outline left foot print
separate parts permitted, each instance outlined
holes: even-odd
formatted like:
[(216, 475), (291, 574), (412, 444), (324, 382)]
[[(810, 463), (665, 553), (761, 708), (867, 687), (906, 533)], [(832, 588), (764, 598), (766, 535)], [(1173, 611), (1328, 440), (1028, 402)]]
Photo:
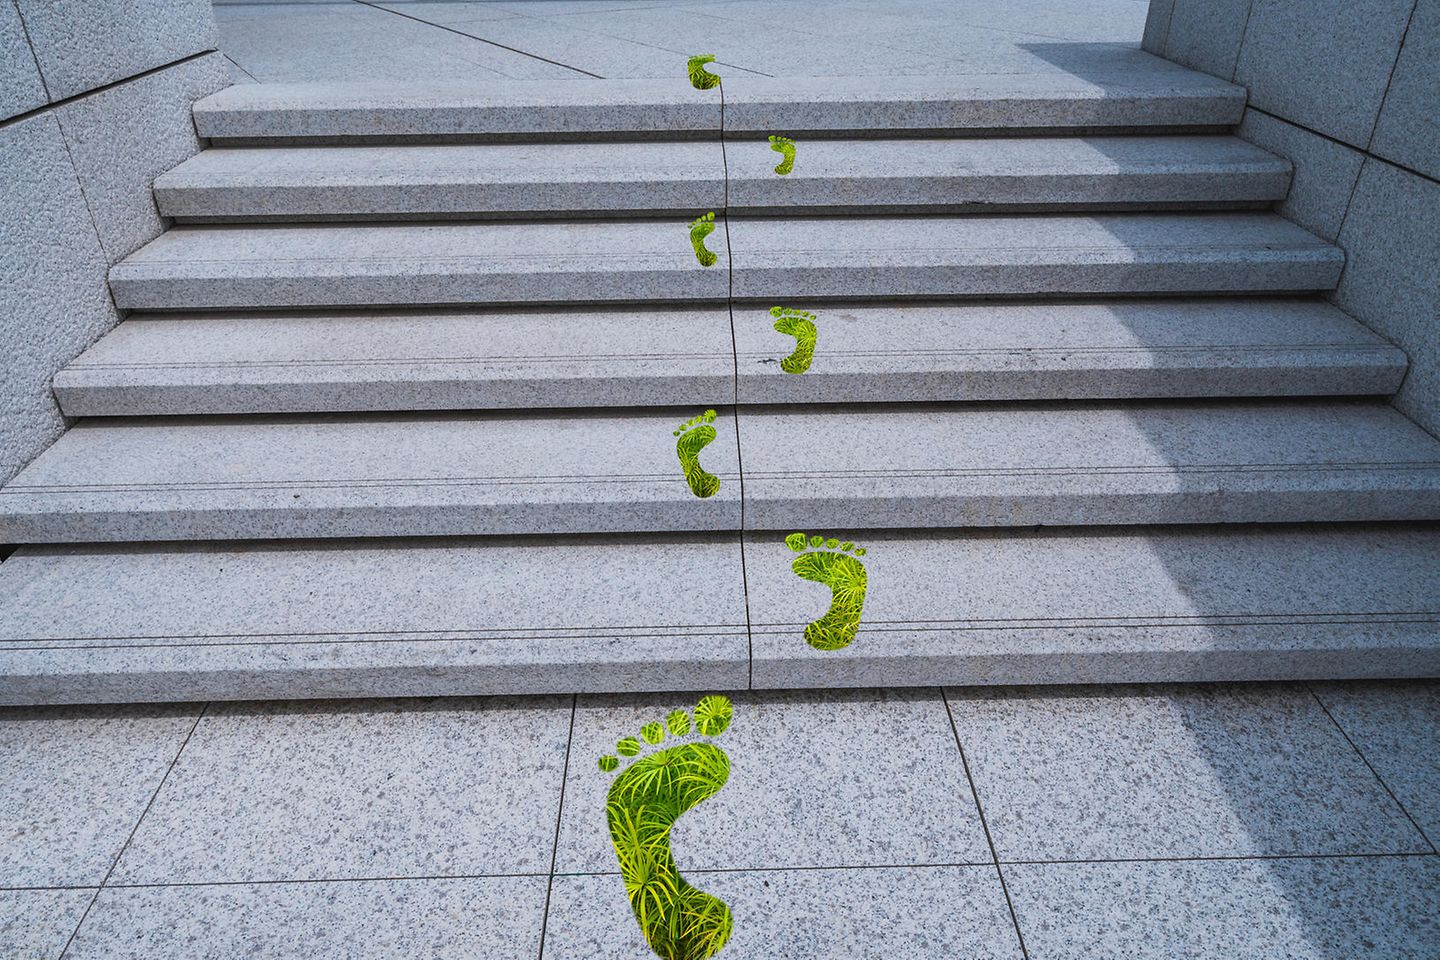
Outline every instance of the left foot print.
[(720, 487), (720, 479), (704, 470), (698, 462), (698, 453), (716, 438), (716, 430), (710, 425), (717, 417), (715, 409), (710, 409), (681, 425), (672, 434), (679, 437), (676, 448), (683, 471), (691, 490), (697, 497), (707, 498), (717, 493)]
[[(826, 584), (832, 591), (832, 603), (826, 614), (806, 627), (805, 638), (812, 647), (823, 650), (836, 650), (849, 646), (859, 629), (867, 583), (866, 567), (856, 558), (865, 554), (865, 549), (852, 543), (816, 535), (808, 538), (809, 551), (794, 559), (792, 570), (801, 578)], [(807, 551), (807, 539), (805, 533), (797, 532), (786, 537), (786, 544), (795, 552)]]
[(795, 146), (793, 140), (779, 135), (773, 135), (768, 138), (771, 145), (771, 149), (782, 154), (783, 160), (774, 168), (774, 172), (779, 175), (787, 175), (792, 171), (795, 158)]
[(777, 318), (773, 326), (777, 332), (796, 337), (797, 345), (793, 353), (788, 357), (780, 361), (781, 368), (786, 372), (792, 374), (800, 374), (806, 372), (812, 363), (818, 337), (817, 327), (814, 322), (815, 315), (802, 310), (775, 306), (770, 309), (771, 316)]
[(714, 215), (713, 210), (698, 218), (690, 224), (690, 238), (698, 261), (704, 267), (713, 266), (717, 261), (717, 255), (704, 247), (704, 240), (715, 230)]

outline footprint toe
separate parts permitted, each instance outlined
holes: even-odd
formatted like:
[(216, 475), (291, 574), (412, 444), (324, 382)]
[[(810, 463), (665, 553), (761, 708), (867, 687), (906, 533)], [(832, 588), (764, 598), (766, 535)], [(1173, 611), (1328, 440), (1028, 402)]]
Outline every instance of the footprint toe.
[(733, 716), (733, 707), (728, 698), (720, 695), (709, 695), (701, 699), (694, 711), (696, 729), (704, 736), (717, 736), (727, 728)]

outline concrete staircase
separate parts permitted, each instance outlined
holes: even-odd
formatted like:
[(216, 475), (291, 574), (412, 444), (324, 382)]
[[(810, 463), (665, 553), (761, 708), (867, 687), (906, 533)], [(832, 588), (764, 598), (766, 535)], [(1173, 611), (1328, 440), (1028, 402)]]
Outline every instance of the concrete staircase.
[[(683, 79), (411, 88), (238, 85), (195, 105), (196, 124), (212, 147), (155, 182), (156, 203), (177, 225), (111, 270), (112, 294), (131, 316), (55, 378), (55, 394), (78, 425), (0, 492), (0, 542), (25, 544), (0, 567), (0, 703), (779, 687), (1435, 675), (1440, 657), (1440, 444), (1384, 402), (1406, 375), (1405, 355), (1317, 297), (1339, 280), (1342, 252), (1265, 209), (1288, 190), (1289, 164), (1223, 132), (1240, 118), (1243, 90), (1131, 50), (1056, 75), (787, 81), (744, 77), (698, 92)], [(827, 588), (795, 577), (784, 535), (799, 529), (863, 542), (869, 584), (860, 638), (844, 651), (815, 651), (801, 634), (828, 606)], [(722, 482), (714, 498), (694, 497), (675, 459), (675, 427), (709, 406), (720, 412), (699, 462)], [(795, 341), (772, 330), (771, 304), (814, 310), (821, 337), (813, 369), (797, 377), (778, 368)], [(701, 268), (689, 246), (687, 221), (714, 209), (716, 266)], [(769, 133), (799, 141), (794, 173), (777, 177)]]

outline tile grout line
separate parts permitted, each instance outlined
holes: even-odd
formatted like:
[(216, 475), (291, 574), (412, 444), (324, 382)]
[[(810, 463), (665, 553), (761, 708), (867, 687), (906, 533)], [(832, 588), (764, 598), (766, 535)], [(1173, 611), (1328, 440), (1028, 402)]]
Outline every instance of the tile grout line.
[(958, 731), (958, 727), (949, 703), (945, 689), (942, 685), (938, 689), (950, 724), (952, 732), (972, 794), (983, 831), (1009, 912), (1023, 959), (1028, 960), (1029, 956), (1017, 914), (1005, 878), (976, 784)]
[(552, 857), (549, 869), (539, 937), (538, 960), (543, 960), (545, 937), (558, 857), (558, 851), (563, 813), (563, 805), (565, 789), (568, 778), (568, 769), (573, 742), (575, 721), (578, 705), (578, 694), (572, 694), (572, 703), (565, 757), (563, 762), (555, 827), (555, 838), (552, 847)]
[[(35, 66), (37, 76), (40, 81), (47, 103), (41, 107), (35, 108), (34, 112), (50, 108), (53, 104), (49, 86), (49, 82), (39, 64), (39, 59), (34, 49), (33, 42), (29, 33), (28, 25), (23, 14), (19, 9), (18, 0), (10, 0), (10, 4), (20, 25), (32, 62)], [(16, 118), (6, 118), (7, 122)], [(19, 116), (24, 117), (26, 113)]]
[(1380, 126), (1380, 118), (1383, 113), (1404, 49), (1420, 0), (1413, 0), (1411, 8), (1397, 48), (1395, 59), (1387, 76), (1387, 82), (1380, 98), (1376, 113), (1364, 148), (1367, 153), (1373, 152), (1374, 142)]
[(190, 729), (185, 736), (171, 761), (167, 766), (150, 798), (114, 858), (64, 946), (58, 955), (56, 960), (63, 960), (108, 882), (152, 807), (200, 723), (209, 710), (210, 702), (206, 702), (199, 711)]
[(1341, 735), (1354, 751), (1386, 793), (1411, 823), (1421, 838), (1430, 848), (1431, 854), (1440, 854), (1440, 850), (1421, 827), (1404, 804), (1394, 792), (1333, 714), (1310, 682), (1305, 680), (1304, 686)]
[(206, 49), (180, 58), (98, 86), (92, 89), (73, 94), (0, 120), (0, 129), (25, 121), (45, 112), (61, 108), (83, 99), (107, 92), (117, 87), (148, 78), (154, 75), (172, 68), (182, 66), (217, 52), (213, 49)]
[(370, 0), (353, 0), (357, 3), (375, 10), (394, 15), (457, 35), (465, 37), (502, 49), (582, 74), (595, 79), (606, 79), (601, 75), (554, 60), (456, 29), (446, 25), (424, 20), (418, 17), (382, 6)]
[(738, 482), (740, 489), (740, 519), (738, 535), (748, 651), (747, 662), (747, 689), (754, 690), (753, 673), (754, 664), (753, 627), (748, 589), (748, 572), (746, 560), (746, 540), (744, 474), (740, 438), (740, 416), (738, 390), (738, 345), (734, 319), (733, 290), (733, 249), (731, 243), (728, 201), (729, 180), (725, 133), (725, 99), (722, 80), (719, 85), (720, 95), (720, 143), (722, 159), (722, 211), (727, 249), (727, 311), (731, 325), (732, 353), (733, 416), (735, 428)]

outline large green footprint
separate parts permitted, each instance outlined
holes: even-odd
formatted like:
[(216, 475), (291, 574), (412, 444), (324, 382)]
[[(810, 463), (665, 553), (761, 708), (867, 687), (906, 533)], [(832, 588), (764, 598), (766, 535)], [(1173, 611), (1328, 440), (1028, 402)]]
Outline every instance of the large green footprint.
[(713, 266), (717, 261), (717, 255), (707, 249), (704, 245), (704, 240), (715, 230), (714, 211), (705, 214), (690, 223), (690, 240), (698, 261), (704, 267)]
[(776, 331), (796, 338), (797, 344), (791, 355), (780, 361), (780, 366), (786, 373), (799, 374), (806, 372), (812, 364), (818, 337), (818, 331), (814, 321), (815, 315), (802, 310), (776, 306), (769, 311), (771, 316), (777, 318), (773, 326)]
[(787, 175), (793, 170), (796, 152), (794, 141), (784, 136), (773, 135), (768, 138), (771, 145), (771, 149), (782, 154), (782, 160), (774, 169), (775, 173), (782, 176)]
[(701, 450), (718, 436), (712, 425), (717, 416), (715, 409), (708, 409), (702, 414), (682, 424), (673, 431), (673, 435), (679, 437), (675, 448), (685, 477), (693, 493), (699, 498), (708, 498), (717, 493), (720, 487), (719, 478), (703, 469), (699, 463), (698, 456)]
[[(793, 560), (792, 569), (800, 578), (825, 584), (832, 589), (832, 605), (821, 618), (807, 625), (804, 638), (813, 647), (823, 650), (836, 650), (846, 647), (854, 640), (860, 625), (867, 584), (866, 567), (856, 558), (865, 554), (865, 549), (854, 544), (816, 535), (808, 538), (809, 551)], [(786, 543), (794, 552), (806, 551), (807, 539), (804, 533), (797, 532), (786, 537)]]
[[(634, 915), (650, 947), (664, 960), (705, 960), (719, 952), (730, 938), (733, 920), (726, 903), (691, 886), (678, 872), (670, 846), (670, 831), (681, 816), (719, 791), (729, 779), (729, 759), (722, 750), (710, 743), (692, 741), (665, 749), (637, 761), (617, 777), (608, 791), (606, 811), (611, 837)], [(704, 737), (718, 736), (728, 727), (734, 711), (729, 700), (720, 695), (702, 697), (694, 712), (694, 729)], [(691, 718), (682, 710), (675, 710), (662, 722), (647, 723), (640, 734), (651, 745), (663, 743), (667, 733), (680, 738), (691, 733)], [(629, 736), (617, 743), (617, 754), (631, 758), (641, 751), (641, 740)], [(602, 771), (613, 772), (620, 764), (619, 756), (605, 755), (597, 763)]]
[(715, 61), (715, 55), (696, 55), (689, 57), (687, 64), (687, 71), (692, 86), (700, 90), (710, 89), (720, 84), (721, 80), (719, 76), (705, 72), (704, 65)]

